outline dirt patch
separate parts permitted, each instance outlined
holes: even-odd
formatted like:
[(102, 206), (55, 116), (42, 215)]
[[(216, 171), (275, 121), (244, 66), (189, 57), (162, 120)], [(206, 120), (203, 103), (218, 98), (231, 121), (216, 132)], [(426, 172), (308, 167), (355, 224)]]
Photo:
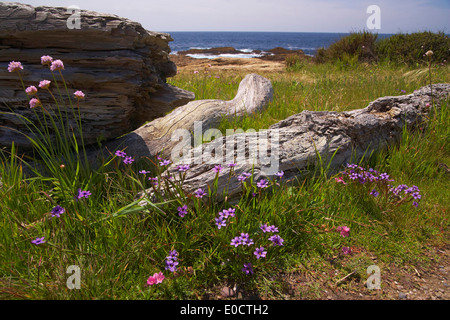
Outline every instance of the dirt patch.
[(170, 59), (176, 64), (179, 72), (188, 71), (197, 71), (201, 72), (206, 68), (211, 68), (211, 70), (228, 71), (244, 71), (248, 73), (269, 72), (283, 72), (285, 69), (285, 61), (273, 61), (256, 58), (227, 58), (205, 59), (197, 59), (181, 55), (170, 55)]
[[(380, 265), (380, 282), (379, 288), (369, 289), (366, 283), (370, 275), (360, 273), (355, 270), (344, 274), (341, 267), (338, 271), (335, 267), (336, 261), (330, 260), (328, 265), (321, 265), (316, 268), (300, 266), (297, 271), (274, 276), (270, 285), (276, 288), (277, 295), (273, 296), (263, 292), (249, 292), (241, 289), (237, 286), (229, 285), (230, 287), (219, 286), (210, 292), (204, 299), (233, 300), (341, 300), (450, 300), (450, 245), (442, 247), (435, 247), (424, 253), (424, 258), (428, 258), (427, 262), (410, 265), (383, 264), (378, 262), (376, 257), (364, 251), (358, 254), (362, 261), (366, 264)], [(343, 267), (348, 261), (342, 261), (338, 262)], [(228, 291), (224, 291), (224, 288), (232, 288)]]

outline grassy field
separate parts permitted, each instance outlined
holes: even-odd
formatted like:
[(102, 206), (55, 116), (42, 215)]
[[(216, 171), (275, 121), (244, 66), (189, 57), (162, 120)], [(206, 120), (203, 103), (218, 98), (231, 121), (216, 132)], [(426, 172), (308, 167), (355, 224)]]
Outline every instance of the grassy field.
[[(419, 187), (421, 197), (417, 207), (410, 202), (398, 203), (381, 192), (385, 186), (355, 184), (344, 174), (345, 185), (325, 171), (312, 172), (295, 186), (287, 184), (282, 178), (274, 182), (270, 191), (259, 190), (249, 178), (246, 182), (248, 192), (235, 204), (214, 202), (208, 195), (202, 198), (183, 193), (180, 184), (179, 195), (144, 208), (137, 205), (135, 195), (153, 183), (148, 178), (160, 175), (164, 167), (154, 158), (127, 164), (117, 155), (96, 171), (80, 165), (82, 156), (63, 163), (48, 156), (46, 164), (50, 169), (49, 174), (36, 178), (24, 178), (20, 157), (3, 152), (0, 169), (3, 185), (0, 191), (0, 299), (202, 299), (210, 294), (214, 297), (214, 288), (237, 285), (266, 298), (289, 299), (282, 276), (307, 269), (319, 272), (333, 260), (336, 280), (354, 269), (364, 280), (373, 255), (377, 255), (380, 268), (384, 264), (410, 265), (428, 260), (422, 253), (425, 248), (449, 243), (449, 176), (444, 166), (450, 166), (450, 113), (447, 101), (438, 113), (430, 115), (430, 124), (415, 132), (404, 131), (402, 142), (357, 163), (362, 168), (388, 174), (394, 186), (402, 184)], [(271, 80), (274, 88), (274, 99), (263, 113), (221, 123), (219, 128), (224, 134), (227, 128), (262, 129), (303, 110), (329, 110), (340, 111), (362, 108), (380, 96), (408, 94), (429, 83), (428, 69), (385, 64), (315, 64), (302, 62), (283, 72), (260, 74)], [(244, 73), (226, 72), (210, 68), (196, 73), (182, 71), (169, 83), (196, 93), (196, 99), (233, 99)], [(449, 65), (435, 65), (432, 70), (432, 83), (450, 82)], [(79, 289), (70, 290), (66, 284), (73, 271), (67, 273), (69, 266), (79, 266), (81, 280)], [(219, 213), (231, 208), (235, 213), (227, 217), (227, 224), (219, 229), (216, 224)], [(162, 282), (147, 286), (148, 277), (160, 272), (166, 277)], [(237, 246), (231, 245), (231, 241), (241, 235), (245, 242)], [(177, 209), (185, 205), (187, 211), (182, 217)], [(282, 245), (276, 245), (275, 234), (283, 240)], [(31, 242), (43, 237), (45, 242), (38, 245)], [(56, 216), (56, 206), (61, 206), (64, 212)], [(381, 195), (370, 194), (376, 186)], [(317, 296), (312, 293), (304, 297), (313, 299)], [(265, 231), (264, 224), (275, 227)], [(52, 155), (44, 147), (43, 154)], [(152, 173), (141, 174), (142, 169)], [(262, 247), (258, 255), (253, 252)]]

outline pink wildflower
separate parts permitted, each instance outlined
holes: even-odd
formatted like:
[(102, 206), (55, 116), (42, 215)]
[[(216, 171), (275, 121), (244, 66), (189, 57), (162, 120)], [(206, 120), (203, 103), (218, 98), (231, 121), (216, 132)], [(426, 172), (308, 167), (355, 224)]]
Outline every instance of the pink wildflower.
[(39, 87), (42, 89), (48, 89), (50, 85), (51, 81), (47, 80), (42, 80), (41, 82), (40, 80)]
[(344, 247), (346, 246), (342, 247), (342, 252), (345, 256), (346, 255), (351, 253), (351, 249), (348, 247)]
[(30, 108), (33, 108), (42, 104), (41, 103), (39, 100), (40, 99), (35, 98), (32, 98), (29, 103), (30, 104)]
[(342, 175), (341, 177), (337, 178), (335, 178), (335, 181), (338, 183), (343, 183), (345, 186), (346, 183), (343, 179)]
[(340, 233), (342, 237), (346, 237), (350, 235), (349, 234), (350, 228), (346, 226), (339, 226), (338, 228), (337, 226), (337, 231), (340, 232)]
[(83, 92), (78, 90), (78, 92), (77, 90), (74, 94), (77, 99), (84, 99), (85, 95)]
[(14, 72), (20, 70), (18, 69), (23, 69), (23, 67), (21, 63), (22, 62), (19, 62), (11, 61), (8, 66), (8, 71), (10, 72)]
[(37, 88), (34, 86), (30, 86), (25, 90), (28, 96), (29, 95), (33, 95), (37, 93)]
[(62, 70), (64, 69), (64, 65), (62, 61), (60, 60), (56, 60), (52, 62), (50, 68), (51, 71)]
[(152, 286), (152, 285), (162, 283), (162, 282), (165, 278), (165, 277), (162, 272), (158, 272), (160, 273), (155, 273), (154, 275), (149, 277), (147, 281), (147, 285)]
[(53, 62), (53, 58), (51, 56), (45, 55), (41, 57), (41, 64), (44, 65), (49, 65)]

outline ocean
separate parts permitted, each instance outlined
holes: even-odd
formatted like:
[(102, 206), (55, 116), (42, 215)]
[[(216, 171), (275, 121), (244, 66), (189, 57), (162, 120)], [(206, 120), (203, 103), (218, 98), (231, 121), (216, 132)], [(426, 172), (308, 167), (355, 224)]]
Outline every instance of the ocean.
[[(169, 43), (172, 53), (175, 54), (179, 51), (183, 51), (191, 49), (207, 49), (219, 47), (232, 47), (242, 52), (243, 54), (225, 55), (228, 57), (252, 57), (252, 55), (245, 54), (254, 50), (266, 51), (277, 47), (281, 47), (292, 50), (302, 50), (309, 55), (314, 55), (318, 48), (327, 47), (344, 36), (350, 33), (318, 33), (296, 32), (168, 32), (175, 41)], [(206, 56), (199, 54), (191, 56), (195, 58), (215, 58), (219, 56)], [(390, 37), (390, 34), (378, 34), (378, 38)]]

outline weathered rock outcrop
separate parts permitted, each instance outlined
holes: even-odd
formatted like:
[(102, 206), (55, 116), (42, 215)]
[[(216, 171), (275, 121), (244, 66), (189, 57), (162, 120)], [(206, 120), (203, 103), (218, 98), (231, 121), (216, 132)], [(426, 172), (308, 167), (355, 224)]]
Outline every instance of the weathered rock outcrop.
[[(111, 139), (132, 131), (146, 122), (161, 116), (178, 106), (183, 105), (194, 99), (194, 94), (167, 84), (166, 78), (176, 75), (176, 66), (169, 58), (170, 49), (168, 44), (172, 39), (169, 34), (147, 31), (138, 23), (117, 16), (82, 10), (79, 13), (80, 28), (69, 29), (68, 20), (74, 12), (66, 8), (36, 7), (17, 3), (1, 2), (0, 10), (0, 111), (9, 111), (9, 107), (15, 111), (33, 119), (33, 115), (28, 106), (28, 100), (16, 73), (9, 73), (7, 69), (9, 61), (20, 61), (23, 66), (22, 76), (26, 86), (33, 85), (37, 87), (40, 80), (46, 79), (53, 81), (49, 68), (40, 64), (40, 56), (47, 55), (63, 60), (65, 68), (62, 72), (71, 94), (76, 90), (82, 90), (87, 96), (80, 104), (86, 144), (94, 143), (99, 139)], [(0, 115), (0, 146), (8, 146), (13, 140), (24, 148), (30, 143), (21, 135), (4, 127), (11, 127), (26, 131), (17, 118)], [(47, 109), (51, 109), (53, 101), (47, 92), (39, 91), (39, 97)]]
[[(325, 165), (332, 158), (330, 166), (332, 170), (349, 161), (359, 159), (365, 154), (370, 155), (371, 151), (386, 147), (399, 140), (405, 125), (411, 129), (424, 122), (432, 102), (430, 87), (426, 86), (408, 95), (383, 97), (371, 102), (366, 108), (345, 112), (317, 112), (305, 111), (281, 121), (260, 133), (243, 133), (225, 137), (192, 149), (187, 155), (185, 163), (190, 164), (190, 168), (186, 173), (183, 188), (188, 193), (194, 192), (197, 188), (212, 188), (216, 173), (213, 169), (215, 164), (221, 164), (224, 170), (218, 174), (218, 199), (222, 197), (226, 189), (229, 198), (242, 192), (242, 185), (237, 178), (242, 172), (254, 172), (253, 182), (271, 176), (279, 170), (284, 171), (284, 178), (289, 179), (299, 175), (310, 165), (316, 165), (319, 153)], [(444, 99), (448, 99), (450, 94), (450, 84), (436, 84), (431, 87), (436, 106)], [(219, 156), (215, 162), (211, 162), (211, 157), (206, 157), (209, 161), (205, 163), (204, 158), (212, 149)], [(178, 162), (168, 168), (167, 173), (176, 175)], [(269, 155), (265, 158), (259, 157), (254, 161), (250, 161), (249, 155), (254, 154), (255, 150), (257, 155)], [(231, 161), (236, 163), (232, 175), (227, 165)], [(261, 154), (261, 146), (266, 149), (265, 144), (270, 151), (264, 150)], [(230, 150), (229, 141), (234, 141)]]

